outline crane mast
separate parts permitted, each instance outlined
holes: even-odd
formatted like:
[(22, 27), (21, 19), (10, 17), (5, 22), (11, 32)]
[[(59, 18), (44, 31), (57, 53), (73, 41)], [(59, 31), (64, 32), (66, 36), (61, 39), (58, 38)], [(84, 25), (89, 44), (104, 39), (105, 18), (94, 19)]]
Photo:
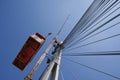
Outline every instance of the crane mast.
[(54, 44), (58, 36), (57, 34), (56, 37), (55, 36), (49, 45), (40, 57), (38, 61), (36, 63), (32, 69), (24, 79), (25, 80), (32, 80), (32, 77), (35, 72), (39, 66), (40, 65), (47, 54), (48, 52)]
[[(62, 51), (63, 45), (62, 47), (62, 42), (59, 46), (58, 48), (58, 45), (55, 51), (55, 53), (52, 60), (51, 61), (48, 65), (48, 66), (45, 71), (40, 78), (40, 80), (48, 80), (48, 78), (50, 74), (52, 71), (52, 75), (51, 80), (58, 80), (58, 75), (60, 63)], [(48, 52), (53, 46), (56, 42), (59, 35), (63, 28), (65, 24), (69, 18), (70, 15), (68, 15), (66, 19), (58, 32), (51, 42), (46, 49), (42, 54), (34, 66), (28, 74), (24, 79), (25, 80), (32, 80), (32, 77), (39, 66), (42, 62), (45, 57), (48, 53)], [(47, 78), (44, 77), (48, 76)]]

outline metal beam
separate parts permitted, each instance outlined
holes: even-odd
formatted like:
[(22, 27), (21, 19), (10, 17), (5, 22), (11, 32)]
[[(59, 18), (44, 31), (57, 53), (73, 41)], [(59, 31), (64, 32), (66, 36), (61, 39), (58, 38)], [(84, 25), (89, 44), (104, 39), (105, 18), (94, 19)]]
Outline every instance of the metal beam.
[[(41, 76), (39, 80), (48, 80), (49, 78), (50, 77), (50, 80), (58, 80), (59, 70), (61, 58), (62, 50), (63, 49), (59, 47), (53, 57), (51, 61), (48, 65), (46, 69)], [(52, 76), (50, 76), (50, 75), (51, 75)]]
[(61, 48), (58, 54), (57, 59), (52, 72), (51, 80), (58, 80), (59, 71), (61, 58), (62, 53), (62, 49)]

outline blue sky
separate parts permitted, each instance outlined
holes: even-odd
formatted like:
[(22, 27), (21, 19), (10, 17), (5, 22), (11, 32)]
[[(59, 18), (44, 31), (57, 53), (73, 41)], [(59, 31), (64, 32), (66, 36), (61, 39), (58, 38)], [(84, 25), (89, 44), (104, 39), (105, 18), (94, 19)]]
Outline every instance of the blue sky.
[[(59, 40), (63, 40), (72, 29), (90, 5), (91, 4), (93, 0), (0, 0), (0, 52), (1, 50), (0, 59), (0, 78), (3, 80), (23, 80), (23, 79), (27, 74), (38, 59), (41, 54), (45, 49), (60, 28), (64, 22), (68, 15), (70, 15), (70, 16), (63, 29), (63, 30), (60, 35)], [(16, 56), (27, 39), (31, 34), (36, 33), (34, 32), (38, 32), (46, 37), (47, 33), (52, 32), (52, 35), (48, 38), (46, 42), (32, 61), (25, 69), (24, 71), (21, 71), (11, 64)], [(61, 64), (61, 69), (65, 78), (65, 80), (89, 80), (87, 79), (94, 80), (117, 80), (113, 78), (112, 78), (108, 76), (104, 76), (104, 74), (99, 73), (89, 69), (84, 68), (79, 65), (69, 62), (64, 59), (62, 59)], [(119, 77), (120, 73), (120, 64), (119, 66), (120, 57), (118, 56), (113, 56), (115, 57), (108, 56), (110, 57), (68, 57), (77, 61), (107, 72), (117, 76)], [(79, 51), (96, 51), (101, 49), (102, 50), (119, 50), (119, 43), (120, 37), (119, 37), (109, 42), (100, 43), (97, 45), (89, 46), (85, 48), (83, 48)], [(45, 60), (34, 75), (33, 80), (37, 80), (42, 72), (46, 65), (46, 58)], [(104, 47), (102, 45), (106, 44)], [(108, 44), (112, 44), (113, 45), (108, 45)], [(118, 29), (118, 33), (119, 31), (119, 27)]]

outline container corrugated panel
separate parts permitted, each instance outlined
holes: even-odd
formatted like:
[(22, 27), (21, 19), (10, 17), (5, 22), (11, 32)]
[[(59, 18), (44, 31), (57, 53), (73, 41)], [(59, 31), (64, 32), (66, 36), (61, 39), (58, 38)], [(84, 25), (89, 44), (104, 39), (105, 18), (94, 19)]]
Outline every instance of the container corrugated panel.
[(13, 64), (21, 70), (25, 70), (24, 69), (27, 65), (32, 59), (43, 44), (45, 42), (45, 38), (41, 35), (38, 33), (31, 35), (26, 42), (19, 53), (18, 54), (14, 61), (13, 60)]

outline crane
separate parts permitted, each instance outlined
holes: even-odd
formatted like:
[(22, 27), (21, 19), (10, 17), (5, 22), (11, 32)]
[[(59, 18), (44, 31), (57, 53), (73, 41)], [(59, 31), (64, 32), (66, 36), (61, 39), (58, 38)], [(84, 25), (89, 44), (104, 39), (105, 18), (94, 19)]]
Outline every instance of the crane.
[[(58, 44), (55, 48), (54, 52), (55, 52), (53, 57), (49, 64), (48, 65), (46, 69), (40, 78), (40, 80), (48, 80), (48, 76), (49, 78), (51, 71), (53, 75), (52, 75), (51, 79), (54, 80), (58, 80), (58, 76), (60, 63), (62, 52), (63, 44), (62, 46), (62, 41), (58, 43)], [(35, 72), (39, 66), (42, 62), (45, 57), (48, 53), (51, 48), (52, 48), (55, 43), (57, 43), (57, 39), (64, 26), (68, 19), (70, 15), (68, 15), (65, 21), (58, 32), (52, 40), (46, 49), (42, 54), (34, 66), (28, 74), (24, 79), (25, 80), (32, 80), (32, 78)]]

